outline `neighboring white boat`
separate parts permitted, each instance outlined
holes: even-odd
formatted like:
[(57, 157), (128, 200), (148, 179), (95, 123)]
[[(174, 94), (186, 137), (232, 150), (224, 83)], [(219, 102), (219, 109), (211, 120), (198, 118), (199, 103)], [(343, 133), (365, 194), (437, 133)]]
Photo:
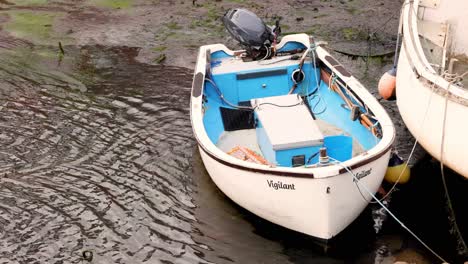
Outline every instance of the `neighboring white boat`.
[(403, 6), (401, 17), (403, 39), (397, 67), (396, 83), (396, 90), (397, 104), (403, 120), (410, 131), (422, 146), (434, 157), (464, 177), (468, 177), (468, 163), (466, 159), (468, 155), (468, 126), (465, 122), (468, 115), (468, 26), (463, 23), (468, 22), (468, 0), (407, 0)]
[(372, 198), (365, 188), (374, 194), (378, 189), (386, 171), (395, 135), (393, 123), (384, 109), (370, 93), (324, 49), (315, 43), (305, 33), (284, 36), (278, 44), (275, 37), (271, 46), (255, 45), (255, 38), (249, 39), (249, 35), (244, 35), (242, 25), (229, 26), (226, 20), (249, 21), (248, 31), (255, 31), (263, 43), (273, 33), (255, 16), (244, 9), (230, 10), (224, 17), (228, 30), (237, 34), (242, 44), (252, 44), (241, 51), (234, 51), (221, 44), (205, 45), (200, 48), (196, 65), (191, 96), (191, 119), (194, 135), (198, 143), (201, 156), (208, 173), (217, 186), (232, 200), (247, 210), (267, 220), (290, 229), (324, 240), (333, 238), (357, 218)]

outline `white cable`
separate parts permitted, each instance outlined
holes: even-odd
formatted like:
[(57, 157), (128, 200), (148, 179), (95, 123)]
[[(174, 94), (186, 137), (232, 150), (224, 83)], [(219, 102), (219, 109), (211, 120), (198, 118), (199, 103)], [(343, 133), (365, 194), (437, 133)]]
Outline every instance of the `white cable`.
[(286, 56), (282, 58), (268, 62), (265, 63), (264, 60), (262, 60), (258, 61), (258, 64), (261, 65), (270, 65), (278, 63), (283, 61), (290, 60), (294, 56), (292, 55), (288, 56)]
[(264, 46), (266, 50), (266, 53), (264, 57), (258, 61), (263, 61), (264, 60), (270, 56), (270, 50), (265, 44)]
[(222, 101), (226, 103), (228, 105), (234, 108), (241, 109), (249, 110), (253, 110), (254, 108), (252, 107), (236, 105), (227, 100), (222, 93), (216, 84), (213, 80), (209, 78), (205, 78), (206, 81), (210, 82), (217, 92)]
[[(327, 105), (325, 101), (323, 100), (322, 99), (320, 88), (319, 80), (319, 76), (317, 74), (316, 62), (315, 51), (316, 50), (318, 45), (314, 44), (313, 49), (311, 46), (312, 60), (311, 70), (313, 66), (314, 68), (314, 72), (316, 84), (316, 90), (317, 90), (316, 94), (312, 95), (312, 98), (310, 98), (309, 92), (307, 89), (307, 99), (309, 102), (316, 97), (318, 97), (318, 101), (317, 102), (311, 109), (314, 114), (317, 115), (323, 114), (327, 109)], [(314, 112), (315, 107), (321, 102), (325, 105), (324, 106), (323, 110), (318, 112)]]
[[(385, 199), (392, 193), (399, 182), (401, 178), (401, 177), (408, 167), (408, 165), (414, 153), (414, 152), (419, 140), (415, 135), (415, 141), (410, 153), (408, 157), (405, 165), (403, 169), (395, 182), (392, 187), (387, 193), (385, 196), (380, 199), (381, 202)], [(435, 82), (434, 82), (431, 88), (431, 92), (429, 95), (429, 97), (426, 109), (422, 120), (420, 125), (420, 129), (422, 129), (428, 114), (430, 107), (432, 99), (433, 91), (434, 93)]]
[[(448, 207), (450, 211), (452, 222), (455, 229), (458, 240), (457, 242), (462, 244), (458, 246), (462, 246), (464, 251), (466, 252), (467, 247), (462, 235), (460, 231), (458, 226), (450, 197), (445, 179), (444, 167), (443, 158), (443, 152), (445, 140), (445, 128), (447, 113), (448, 102), (449, 92), (450, 86), (460, 78), (463, 78), (464, 74), (468, 74), (468, 71), (461, 75), (453, 74), (449, 74), (451, 79), (447, 87), (445, 97), (445, 102), (443, 119), (442, 128), (441, 142), (440, 151), (440, 166), (442, 181), (447, 201)], [(442, 75), (449, 75), (445, 71)]]

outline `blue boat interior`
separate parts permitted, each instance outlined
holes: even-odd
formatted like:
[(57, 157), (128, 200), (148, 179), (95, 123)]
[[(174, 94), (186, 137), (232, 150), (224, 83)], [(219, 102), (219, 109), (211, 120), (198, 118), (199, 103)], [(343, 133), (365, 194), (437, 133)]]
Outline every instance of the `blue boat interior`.
[[(357, 96), (350, 96), (351, 91), (342, 85), (338, 85), (339, 79), (335, 78), (323, 79), (321, 70), (326, 68), (323, 63), (306, 61), (302, 68), (304, 77), (291, 94), (295, 95), (307, 108), (309, 117), (297, 112), (307, 117), (295, 123), (288, 118), (288, 114), (295, 115), (296, 110), (290, 109), (283, 115), (280, 108), (291, 108), (296, 105), (267, 102), (276, 102), (280, 96), (287, 96), (294, 84), (292, 73), (299, 68), (298, 63), (292, 63), (281, 67), (274, 64), (259, 67), (252, 70), (243, 70), (225, 73), (208, 73), (205, 81), (203, 93), (203, 124), (209, 139), (222, 150), (229, 154), (234, 147), (248, 147), (270, 164), (287, 167), (312, 166), (319, 162), (319, 152), (321, 148), (325, 148), (329, 157), (341, 161), (345, 161), (374, 147), (380, 141), (380, 136), (375, 133), (379, 126), (377, 121)], [(268, 131), (268, 129), (282, 130), (286, 133), (301, 131), (306, 122), (313, 122), (320, 132), (309, 140), (308, 134), (303, 136), (308, 140), (301, 142), (294, 142), (295, 138), (289, 138), (280, 131)], [(368, 117), (372, 124), (367, 126), (360, 117), (353, 120), (351, 111), (342, 96), (335, 90), (331, 89), (328, 85), (335, 84), (351, 103), (358, 106), (358, 112)], [(211, 54), (210, 68), (222, 67), (222, 61), (232, 59), (226, 53), (219, 51)], [(271, 119), (271, 115), (278, 115), (278, 124), (269, 125), (261, 120), (261, 114)], [(252, 99), (264, 99), (269, 108), (252, 104)], [(287, 43), (282, 49), (296, 49), (303, 44), (294, 43)], [(279, 144), (273, 142), (273, 133), (277, 136)], [(289, 127), (282, 127), (281, 122), (287, 123)], [(287, 144), (282, 141), (284, 137), (288, 140)], [(298, 108), (298, 112), (306, 108)], [(262, 107), (262, 114), (258, 111)]]

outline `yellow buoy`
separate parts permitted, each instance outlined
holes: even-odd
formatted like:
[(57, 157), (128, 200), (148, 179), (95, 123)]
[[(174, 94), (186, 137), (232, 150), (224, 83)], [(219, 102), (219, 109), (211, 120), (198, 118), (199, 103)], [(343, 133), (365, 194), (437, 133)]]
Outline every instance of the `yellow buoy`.
[(385, 180), (390, 183), (394, 183), (399, 182), (397, 183), (403, 184), (409, 181), (410, 177), (410, 169), (407, 165), (407, 163), (403, 161), (401, 157), (399, 157), (397, 153), (392, 153), (386, 173), (384, 177)]
[(393, 68), (384, 74), (382, 76), (378, 84), (378, 89), (379, 93), (384, 99), (389, 100), (395, 100), (396, 88), (396, 69), (394, 66)]

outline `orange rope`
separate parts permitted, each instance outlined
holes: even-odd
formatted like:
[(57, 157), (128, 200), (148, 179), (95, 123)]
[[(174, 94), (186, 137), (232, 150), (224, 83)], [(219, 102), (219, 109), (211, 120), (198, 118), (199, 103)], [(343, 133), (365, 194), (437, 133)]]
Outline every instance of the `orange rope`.
[(227, 153), (230, 155), (237, 158), (242, 160), (259, 164), (268, 165), (269, 165), (269, 162), (263, 158), (263, 157), (252, 150), (248, 148), (240, 146), (236, 146), (231, 150)]

